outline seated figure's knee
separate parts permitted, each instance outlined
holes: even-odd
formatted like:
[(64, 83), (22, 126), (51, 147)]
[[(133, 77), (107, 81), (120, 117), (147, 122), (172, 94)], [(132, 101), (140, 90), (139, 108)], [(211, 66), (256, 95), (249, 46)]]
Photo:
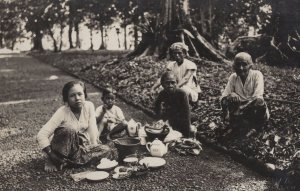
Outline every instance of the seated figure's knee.
[(54, 136), (58, 136), (59, 135), (61, 137), (75, 134), (76, 132), (74, 129), (66, 127), (58, 127), (54, 132)]
[(265, 104), (265, 102), (263, 98), (256, 98), (254, 101), (256, 106), (264, 106)]
[(227, 97), (225, 97), (220, 100), (221, 107), (223, 110), (228, 108), (228, 101)]

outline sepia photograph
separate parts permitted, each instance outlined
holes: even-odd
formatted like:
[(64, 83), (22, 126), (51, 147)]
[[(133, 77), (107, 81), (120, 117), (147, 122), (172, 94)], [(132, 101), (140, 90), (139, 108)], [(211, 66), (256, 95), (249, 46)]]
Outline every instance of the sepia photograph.
[(81, 190), (128, 191), (300, 191), (300, 0), (0, 0), (0, 85), (1, 89), (0, 104), (0, 190), (65, 191)]

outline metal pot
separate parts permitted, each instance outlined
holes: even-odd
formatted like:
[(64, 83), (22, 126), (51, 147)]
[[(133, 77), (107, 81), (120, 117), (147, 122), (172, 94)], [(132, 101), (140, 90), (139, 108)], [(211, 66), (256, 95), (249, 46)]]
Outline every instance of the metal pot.
[(135, 137), (129, 137), (127, 138), (121, 138), (113, 140), (114, 143), (118, 151), (118, 161), (121, 162), (122, 162), (125, 157), (132, 154), (136, 154), (139, 151), (140, 147), (140, 139)]

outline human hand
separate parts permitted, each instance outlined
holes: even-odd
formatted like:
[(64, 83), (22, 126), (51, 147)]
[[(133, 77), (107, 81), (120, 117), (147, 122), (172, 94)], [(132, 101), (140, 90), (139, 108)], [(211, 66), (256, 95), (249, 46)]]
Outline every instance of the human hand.
[(237, 103), (241, 101), (240, 100), (239, 96), (235, 93), (231, 93), (228, 97), (228, 100), (231, 102)]
[(115, 119), (110, 117), (111, 118), (107, 118), (107, 122), (110, 123), (115, 123), (117, 121)]
[(128, 125), (127, 124), (127, 121), (125, 120), (124, 120), (120, 123), (124, 126)]
[(107, 104), (103, 104), (102, 111), (105, 113), (108, 109), (108, 108)]
[(153, 88), (151, 88), (149, 94), (151, 97), (154, 97), (156, 93), (156, 90)]
[(255, 106), (263, 106), (264, 104), (264, 99), (262, 98), (257, 98), (255, 102)]

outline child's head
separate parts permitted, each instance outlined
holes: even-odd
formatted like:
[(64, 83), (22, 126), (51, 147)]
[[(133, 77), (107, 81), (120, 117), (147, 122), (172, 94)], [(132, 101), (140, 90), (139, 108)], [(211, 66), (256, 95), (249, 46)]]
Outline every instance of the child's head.
[(164, 89), (170, 92), (174, 91), (176, 87), (177, 83), (177, 81), (174, 73), (170, 71), (168, 71), (164, 73), (161, 78), (161, 83)]
[(66, 83), (63, 88), (62, 91), (63, 100), (64, 102), (69, 104), (70, 107), (77, 108), (82, 106), (83, 102), (87, 97), (86, 88), (83, 82), (79, 81), (71, 81), (67, 83)]
[(112, 107), (115, 103), (115, 98), (114, 91), (110, 88), (108, 88), (104, 90), (102, 94), (102, 97), (101, 98), (104, 104), (106, 105), (107, 109), (113, 108)]

